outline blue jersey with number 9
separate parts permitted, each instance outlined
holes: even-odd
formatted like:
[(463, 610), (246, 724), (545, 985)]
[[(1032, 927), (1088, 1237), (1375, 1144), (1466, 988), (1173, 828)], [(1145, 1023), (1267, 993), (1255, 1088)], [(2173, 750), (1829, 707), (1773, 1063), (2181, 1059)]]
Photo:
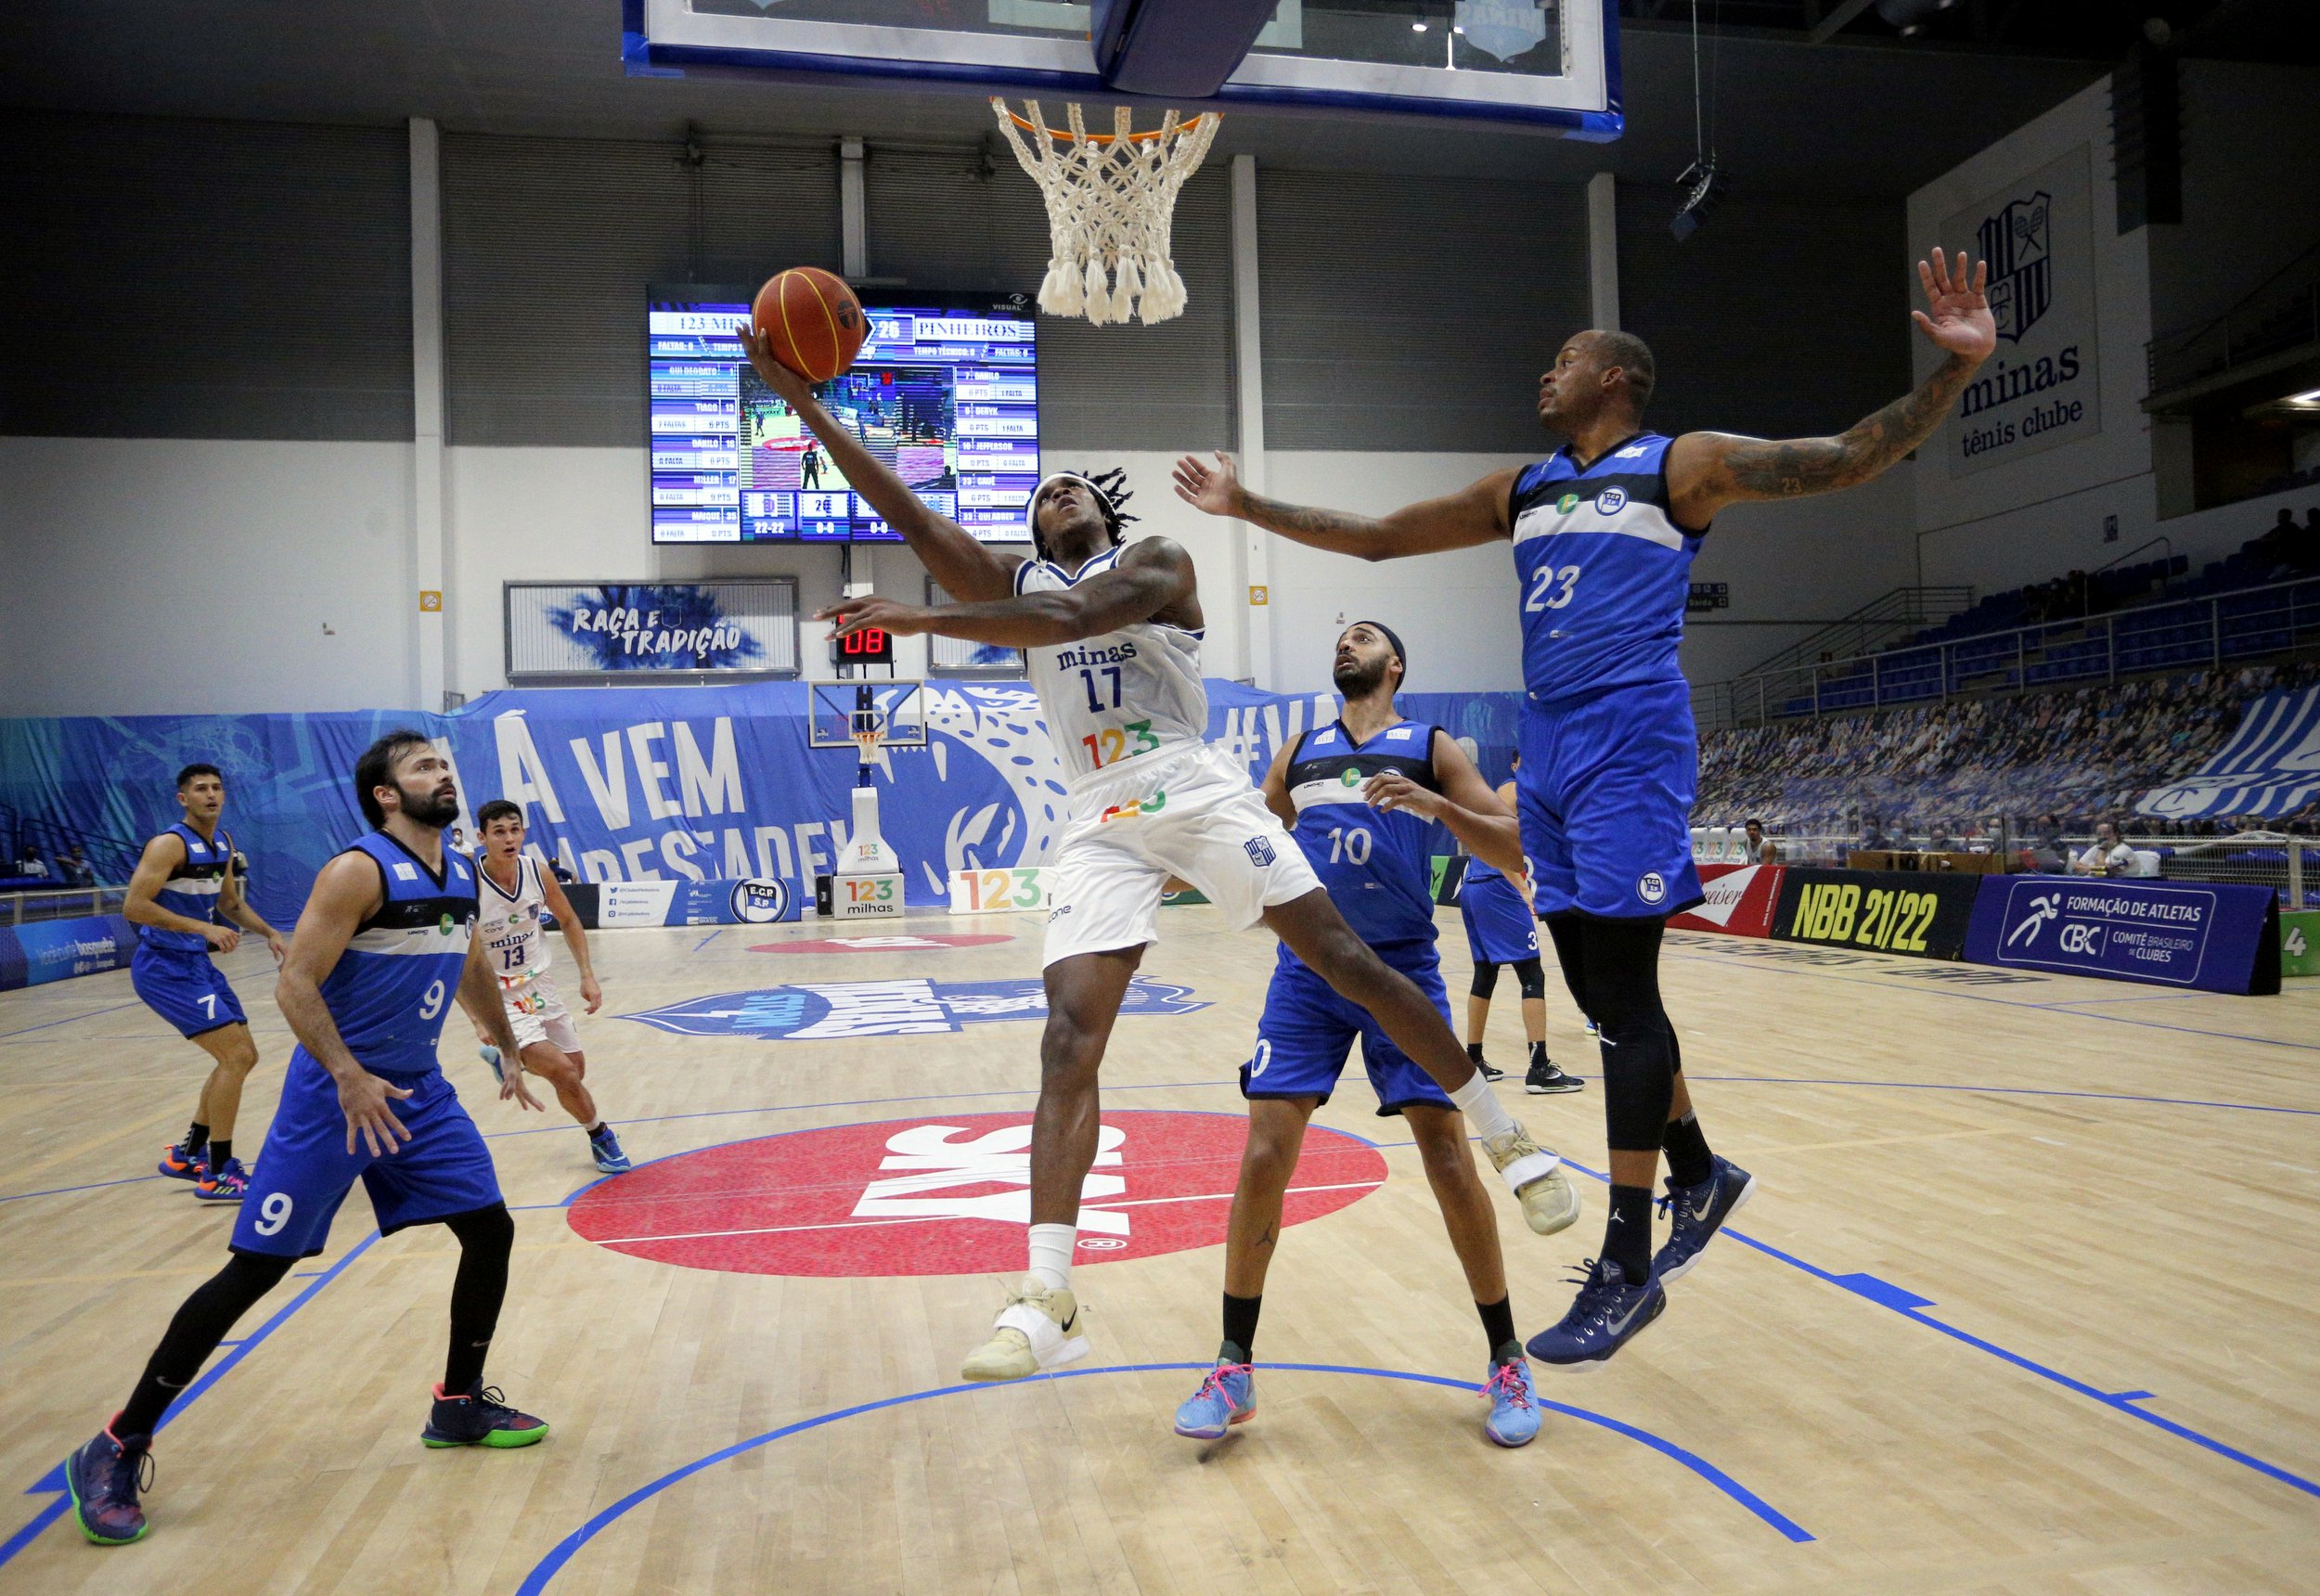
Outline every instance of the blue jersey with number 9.
[(356, 1060), (373, 1073), (408, 1075), (434, 1070), (440, 1032), (458, 991), (478, 911), (478, 887), (469, 860), (446, 848), (441, 875), (385, 832), (372, 832), (348, 851), (365, 855), (379, 869), (383, 890), (380, 907), (364, 921), (318, 990), (342, 1039)]

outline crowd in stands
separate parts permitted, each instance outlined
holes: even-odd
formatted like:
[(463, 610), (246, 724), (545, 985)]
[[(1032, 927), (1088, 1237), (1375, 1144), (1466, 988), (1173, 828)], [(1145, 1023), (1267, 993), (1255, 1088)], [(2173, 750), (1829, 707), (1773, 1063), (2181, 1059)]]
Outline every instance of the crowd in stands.
[[(2049, 823), (2056, 833), (2089, 834), (2097, 817), (2124, 812), (2143, 792), (2191, 774), (2230, 739), (2245, 701), (2264, 691), (2320, 682), (2320, 659), (2018, 695), (1946, 701), (1851, 716), (1776, 721), (1761, 727), (1714, 731), (1702, 736), (1697, 817), (1760, 816), (1776, 834), (1858, 837), (1863, 846), (1905, 845), (1904, 837), (1964, 843), (1991, 832), (2003, 816), (2016, 835), (2029, 837)], [(2135, 816), (2128, 830), (2142, 837), (2227, 834), (2247, 828), (2226, 820), (2175, 821)], [(2262, 828), (2310, 834), (2320, 830), (2320, 802)]]
[(18, 882), (17, 891), (88, 887), (96, 884), (96, 873), (76, 843), (56, 853), (52, 861), (28, 840), (0, 858), (0, 876)]

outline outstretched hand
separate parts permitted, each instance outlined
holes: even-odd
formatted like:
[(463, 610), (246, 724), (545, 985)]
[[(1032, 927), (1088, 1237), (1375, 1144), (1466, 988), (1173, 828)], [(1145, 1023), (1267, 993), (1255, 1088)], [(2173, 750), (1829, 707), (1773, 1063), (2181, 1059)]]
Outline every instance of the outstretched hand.
[(1960, 251), (1953, 274), (1941, 249), (1934, 248), (1930, 263), (1921, 260), (1917, 267), (1928, 308), (1912, 313), (1916, 325), (1940, 348), (1977, 365), (1994, 351), (1997, 330), (1986, 296), (1987, 261), (1976, 264), (1968, 280), (1966, 254)]
[(843, 637), (863, 630), (881, 629), (898, 635), (910, 635), (932, 629), (929, 611), (872, 595), (844, 599), (818, 611), (813, 619), (832, 622), (832, 636)]
[(1209, 515), (1233, 516), (1240, 485), (1236, 466), (1231, 457), (1218, 450), (1213, 453), (1213, 465), (1194, 454), (1180, 457), (1173, 470), (1174, 488), (1179, 496)]
[(805, 378), (780, 363), (774, 355), (768, 337), (756, 329), (751, 322), (744, 321), (737, 329), (740, 340), (751, 364), (762, 380), (795, 412), (812, 396), (813, 385)]

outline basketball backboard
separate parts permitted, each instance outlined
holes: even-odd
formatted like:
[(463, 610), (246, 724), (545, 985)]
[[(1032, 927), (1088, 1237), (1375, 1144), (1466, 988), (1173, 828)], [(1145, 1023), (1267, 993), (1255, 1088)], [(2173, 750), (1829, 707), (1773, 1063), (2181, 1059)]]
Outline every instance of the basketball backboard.
[[(1212, 100), (1177, 102), (1205, 109), (1262, 108), (1523, 124), (1592, 141), (1614, 140), (1621, 128), (1616, 0), (1280, 0), (1270, 21)], [(624, 57), (631, 75), (844, 75), (910, 82), (920, 87), (995, 88), (1112, 101), (1135, 99), (1105, 84), (1090, 39), (1092, 6), (1061, 0), (624, 0)]]
[(922, 747), (926, 741), (926, 704), (922, 682), (904, 679), (845, 679), (809, 682), (809, 745), (816, 748), (861, 747), (860, 738), (874, 733), (879, 747)]

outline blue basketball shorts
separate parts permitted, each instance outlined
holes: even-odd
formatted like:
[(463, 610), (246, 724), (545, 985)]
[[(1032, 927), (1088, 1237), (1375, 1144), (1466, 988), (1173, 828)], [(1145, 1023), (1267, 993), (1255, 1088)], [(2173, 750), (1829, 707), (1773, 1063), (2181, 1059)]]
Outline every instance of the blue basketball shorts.
[(188, 1039), (233, 1024), (246, 1023), (246, 1016), (236, 994), (207, 952), (175, 952), (153, 948), (140, 941), (131, 959), (132, 987), (149, 1009)]
[(382, 1234), (488, 1207), (502, 1201), (494, 1165), (480, 1133), (447, 1079), (437, 1069), (415, 1075), (382, 1075), (414, 1096), (390, 1101), (391, 1110), (411, 1134), (393, 1154), (375, 1158), (358, 1138), (355, 1152), (347, 1152), (347, 1124), (331, 1076), (301, 1047), (294, 1051), (282, 1094), (240, 1206), (230, 1245), (237, 1251), (274, 1256), (310, 1257), (323, 1250), (336, 1212), (358, 1178), (367, 1190)]
[(1519, 721), (1518, 810), (1525, 851), (1531, 863), (1536, 911), (1542, 915), (1572, 910), (1605, 919), (1663, 918), (1703, 902), (1701, 884), (1692, 858), (1689, 822), (1697, 783), (1697, 744), (1687, 684), (1680, 679), (1545, 702), (1525, 701)]
[[(1451, 1108), (1450, 1097), (1385, 1032), (1366, 1010), (1342, 997), (1284, 947), (1281, 950), (1262, 1015), (1254, 1055), (1240, 1072), (1243, 1095), (1250, 1099), (1331, 1098), (1357, 1037), (1382, 1113), (1394, 1113), (1411, 1103)], [(1434, 945), (1430, 942), (1377, 949), (1389, 965), (1415, 982), (1449, 1023), (1450, 1012)]]
[(1531, 909), (1514, 884), (1501, 874), (1476, 880), (1470, 876), (1461, 886), (1459, 902), (1471, 958), (1476, 964), (1517, 962), (1539, 957), (1537, 927)]

